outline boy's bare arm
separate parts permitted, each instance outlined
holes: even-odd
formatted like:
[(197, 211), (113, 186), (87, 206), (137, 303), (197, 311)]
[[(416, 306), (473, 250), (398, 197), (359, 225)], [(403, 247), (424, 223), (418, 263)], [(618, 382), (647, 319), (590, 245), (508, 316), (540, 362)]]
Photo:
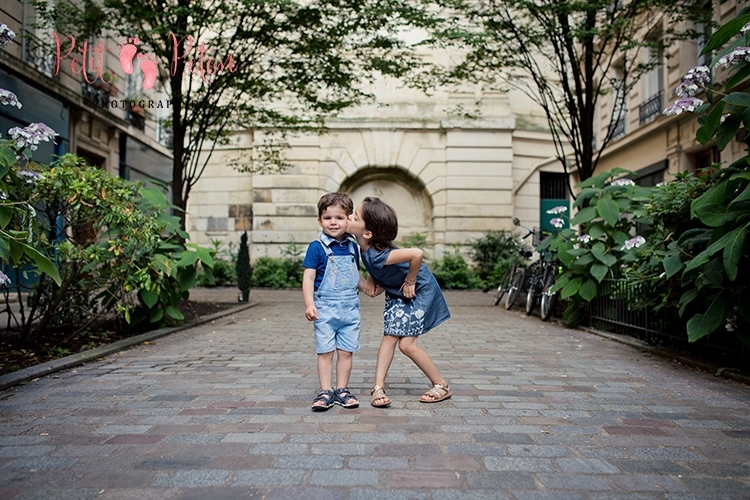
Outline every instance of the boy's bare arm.
[(304, 268), (302, 287), (305, 306), (305, 316), (308, 321), (313, 321), (318, 319), (318, 312), (314, 302), (314, 285), (316, 274), (316, 270), (312, 268)]

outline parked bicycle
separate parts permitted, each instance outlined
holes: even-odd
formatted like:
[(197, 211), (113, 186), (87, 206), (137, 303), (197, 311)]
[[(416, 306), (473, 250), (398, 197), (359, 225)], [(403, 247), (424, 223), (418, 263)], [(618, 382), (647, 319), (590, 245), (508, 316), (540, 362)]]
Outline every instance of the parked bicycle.
[(543, 321), (548, 321), (556, 305), (557, 301), (558, 292), (550, 293), (550, 290), (554, 285), (560, 263), (557, 261), (553, 252), (545, 250), (541, 250), (539, 259), (533, 263), (529, 268), (528, 288), (526, 298), (526, 314), (530, 315), (533, 311), (538, 301), (540, 304), (540, 316)]
[[(526, 272), (525, 265), (527, 259), (531, 257), (532, 252), (513, 241), (516, 248), (509, 267), (501, 280), (495, 295), (494, 305), (498, 305), (505, 295), (506, 299), (505, 305), (506, 309), (511, 309), (515, 303), (522, 287), (525, 281)], [(520, 220), (514, 217), (513, 221), (516, 226), (520, 226)], [(534, 231), (530, 231), (521, 239), (525, 239), (531, 235)]]

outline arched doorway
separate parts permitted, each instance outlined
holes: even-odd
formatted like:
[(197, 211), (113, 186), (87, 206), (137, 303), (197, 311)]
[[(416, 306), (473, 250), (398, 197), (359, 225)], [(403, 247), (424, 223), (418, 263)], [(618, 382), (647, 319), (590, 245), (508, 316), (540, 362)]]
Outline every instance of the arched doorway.
[(423, 183), (407, 171), (396, 167), (367, 167), (359, 170), (342, 182), (340, 190), (349, 193), (356, 206), (366, 197), (377, 197), (392, 206), (397, 213), (399, 221), (399, 227), (398, 240), (417, 233), (425, 235), (429, 243), (433, 243), (432, 208), (432, 203)]

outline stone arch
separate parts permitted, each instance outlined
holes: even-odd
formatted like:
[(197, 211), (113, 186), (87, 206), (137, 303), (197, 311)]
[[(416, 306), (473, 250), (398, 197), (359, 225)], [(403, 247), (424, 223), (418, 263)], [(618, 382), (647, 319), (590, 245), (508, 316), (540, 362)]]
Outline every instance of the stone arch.
[(398, 239), (401, 240), (405, 237), (418, 233), (425, 234), (429, 242), (433, 242), (433, 204), (430, 196), (423, 182), (408, 171), (399, 167), (374, 167), (370, 166), (359, 169), (341, 183), (340, 190), (349, 193), (354, 201), (355, 207), (366, 197), (377, 197), (392, 206), (398, 215), (399, 223)]

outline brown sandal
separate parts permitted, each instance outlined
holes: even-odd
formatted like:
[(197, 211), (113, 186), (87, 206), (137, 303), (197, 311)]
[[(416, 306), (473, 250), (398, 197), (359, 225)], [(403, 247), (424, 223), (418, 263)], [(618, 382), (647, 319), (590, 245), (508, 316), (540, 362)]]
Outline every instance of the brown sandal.
[[(390, 406), (391, 402), (390, 398), (385, 394), (383, 387), (377, 385), (372, 388), (371, 393), (371, 406), (379, 408)], [(374, 402), (378, 400), (387, 400), (387, 403), (381, 403), (377, 404)]]
[[(434, 384), (432, 388), (425, 392), (419, 402), (426, 403), (435, 403), (451, 398), (452, 394), (449, 387), (446, 385)], [(423, 399), (426, 397), (431, 399)]]

